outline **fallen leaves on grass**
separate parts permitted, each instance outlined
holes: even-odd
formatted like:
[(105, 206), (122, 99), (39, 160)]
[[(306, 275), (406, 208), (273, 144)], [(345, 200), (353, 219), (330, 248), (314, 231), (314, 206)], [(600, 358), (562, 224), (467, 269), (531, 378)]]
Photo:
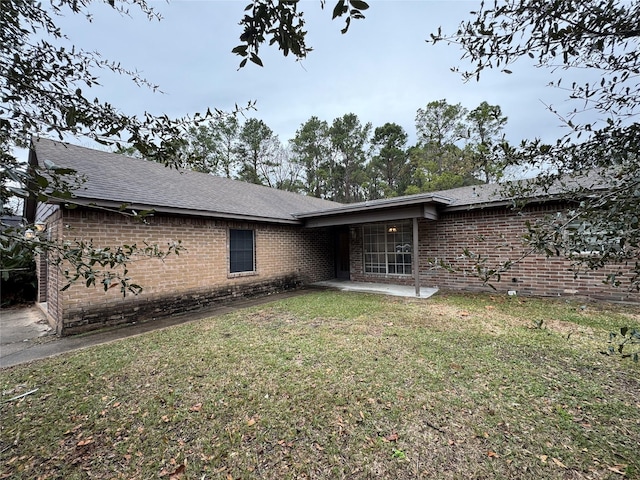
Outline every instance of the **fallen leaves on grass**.
[(166, 469), (164, 469), (159, 473), (159, 477), (164, 477), (168, 475), (169, 480), (178, 480), (184, 477), (186, 469), (186, 465), (185, 464), (181, 464), (172, 472)]
[(82, 447), (90, 444), (94, 442), (93, 437), (89, 437), (87, 438), (79, 441), (76, 445), (78, 447)]
[[(3, 426), (0, 442), (10, 449), (0, 453), (0, 478), (71, 478), (79, 471), (96, 478), (154, 478), (182, 480), (189, 478), (398, 478), (522, 478), (578, 478), (580, 471), (594, 478), (633, 478), (639, 466), (630, 438), (637, 438), (640, 407), (636, 366), (625, 365), (612, 369), (589, 354), (600, 345), (586, 334), (568, 343), (553, 330), (543, 336), (526, 328), (533, 318), (555, 318), (578, 332), (581, 324), (566, 312), (568, 306), (534, 301), (535, 311), (497, 296), (491, 304), (462, 299), (399, 303), (388, 308), (382, 300), (372, 313), (357, 300), (346, 316), (338, 298), (324, 296), (316, 311), (309, 312), (308, 298), (299, 300), (300, 315), (271, 307), (247, 320), (240, 313), (135, 339), (31, 366), (0, 372), (0, 386), (43, 384), (56, 394), (2, 405)], [(615, 320), (586, 317), (582, 318), (597, 334)], [(323, 317), (327, 303), (340, 309), (334, 318)], [(619, 412), (625, 410), (626, 430), (621, 432)], [(582, 450), (587, 433), (594, 446)], [(90, 372), (103, 372), (87, 383)]]
[(556, 458), (552, 458), (552, 461), (558, 466), (564, 469), (565, 469), (569, 468), (559, 460)]
[(624, 464), (619, 464), (617, 465), (608, 467), (608, 470), (620, 475), (625, 476), (626, 474), (624, 470), (626, 469), (628, 465)]

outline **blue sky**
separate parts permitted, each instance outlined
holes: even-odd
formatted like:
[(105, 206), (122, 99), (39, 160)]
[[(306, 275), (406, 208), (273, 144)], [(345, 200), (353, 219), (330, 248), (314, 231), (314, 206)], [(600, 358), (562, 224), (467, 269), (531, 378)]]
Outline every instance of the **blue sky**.
[(331, 20), (332, 0), (328, 0), (326, 10), (320, 10), (320, 0), (304, 0), (302, 4), (307, 20), (309, 43), (314, 49), (304, 61), (298, 62), (265, 45), (261, 54), (265, 66), (261, 68), (251, 64), (241, 70), (237, 68), (240, 58), (230, 53), (241, 31), (238, 23), (248, 0), (150, 1), (151, 5), (165, 18), (161, 21), (148, 21), (144, 15), (133, 10), (130, 17), (122, 16), (103, 5), (91, 5), (95, 17), (91, 24), (79, 15), (68, 15), (59, 19), (60, 25), (76, 46), (100, 52), (105, 58), (121, 62), (123, 66), (140, 71), (147, 79), (158, 85), (164, 93), (155, 93), (136, 86), (126, 79), (105, 72), (95, 95), (129, 113), (166, 114), (173, 117), (187, 115), (213, 108), (228, 110), (254, 100), (258, 110), (247, 114), (264, 120), (285, 144), (293, 136), (300, 125), (314, 115), (329, 122), (347, 113), (356, 113), (362, 122), (371, 122), (374, 128), (388, 122), (400, 123), (415, 142), (415, 113), (430, 101), (445, 99), (472, 109), (483, 101), (500, 105), (509, 119), (505, 132), (511, 142), (539, 137), (549, 142), (565, 133), (560, 120), (544, 106), (551, 105), (564, 112), (572, 108), (566, 101), (566, 93), (546, 85), (560, 74), (537, 68), (526, 58), (510, 68), (514, 73), (487, 72), (479, 82), (466, 83), (449, 68), (469, 66), (460, 59), (462, 52), (457, 46), (428, 43), (429, 34), (441, 26), (444, 32), (452, 32), (480, 3), (476, 1), (436, 1), (372, 0), (364, 20), (355, 21), (346, 35), (340, 33), (344, 20)]

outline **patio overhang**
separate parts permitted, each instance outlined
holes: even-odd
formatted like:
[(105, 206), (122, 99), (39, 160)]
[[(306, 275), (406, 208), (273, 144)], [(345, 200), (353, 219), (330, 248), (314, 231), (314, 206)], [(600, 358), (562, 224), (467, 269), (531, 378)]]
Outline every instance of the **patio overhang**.
[(332, 209), (293, 215), (297, 218), (304, 221), (306, 227), (313, 228), (348, 225), (418, 218), (434, 220), (438, 219), (438, 206), (446, 206), (452, 203), (453, 199), (429, 194), (410, 196), (351, 204)]
[[(446, 207), (452, 203), (453, 199), (434, 194), (417, 195), (372, 201), (347, 205), (326, 210), (295, 215), (297, 219), (304, 221), (307, 228), (313, 228), (361, 224), (368, 223), (408, 220), (412, 220), (412, 252), (419, 252), (419, 242), (418, 219), (422, 218), (432, 220), (438, 220), (438, 207)], [(420, 297), (421, 293), (419, 270), (419, 256), (414, 254), (412, 260), (412, 267), (414, 278), (415, 296)]]

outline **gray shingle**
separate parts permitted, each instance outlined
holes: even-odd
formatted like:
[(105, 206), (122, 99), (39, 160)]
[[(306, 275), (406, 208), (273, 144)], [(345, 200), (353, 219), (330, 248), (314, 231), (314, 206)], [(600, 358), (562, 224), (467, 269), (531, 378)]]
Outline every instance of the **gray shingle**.
[[(478, 185), (461, 187), (445, 190), (368, 201), (336, 206), (328, 210), (300, 212), (299, 218), (307, 218), (324, 214), (335, 215), (345, 212), (363, 211), (393, 207), (398, 205), (425, 204), (438, 204), (438, 208), (443, 211), (467, 210), (507, 205), (512, 203), (513, 198), (508, 196), (508, 189), (505, 190), (506, 184), (480, 184)], [(532, 192), (527, 192), (530, 196), (525, 199), (530, 202), (556, 200), (563, 197), (566, 191), (563, 184), (570, 188), (579, 190), (594, 191), (605, 189), (609, 186), (604, 176), (592, 170), (589, 174), (573, 177), (565, 176), (563, 183), (557, 182), (551, 185), (548, 191), (544, 192), (538, 188), (534, 188)], [(522, 187), (533, 180), (522, 180), (515, 183), (523, 183)]]
[(298, 222), (292, 214), (333, 208), (342, 204), (316, 198), (197, 172), (172, 169), (157, 163), (41, 138), (32, 140), (39, 165), (48, 160), (59, 166), (71, 168), (87, 178), (81, 188), (74, 192), (78, 200), (91, 201), (97, 204), (114, 202), (130, 204), (134, 208), (154, 207), (158, 210), (183, 210), (187, 213), (215, 216), (262, 219), (266, 221), (287, 222)]
[[(266, 187), (196, 172), (171, 169), (157, 163), (45, 139), (33, 139), (37, 160), (42, 165), (46, 159), (57, 165), (74, 169), (87, 178), (87, 182), (76, 193), (78, 200), (114, 206), (129, 204), (133, 208), (153, 208), (157, 210), (188, 214), (291, 223), (301, 223), (300, 219), (325, 215), (334, 216), (347, 212), (382, 209), (403, 204), (438, 204), (443, 211), (481, 208), (508, 203), (509, 199), (505, 197), (499, 184), (470, 186), (415, 195), (357, 203), (347, 205)], [(576, 178), (574, 182), (591, 190), (607, 187), (602, 175), (591, 172), (588, 176)], [(547, 192), (539, 195), (541, 199), (550, 199), (563, 191), (559, 186), (554, 186)]]

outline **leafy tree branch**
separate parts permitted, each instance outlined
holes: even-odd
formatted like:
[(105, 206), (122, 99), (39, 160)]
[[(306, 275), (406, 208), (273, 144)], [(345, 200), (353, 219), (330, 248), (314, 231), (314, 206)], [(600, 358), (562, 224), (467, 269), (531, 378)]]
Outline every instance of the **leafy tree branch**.
[[(44, 202), (52, 199), (73, 206), (73, 192), (82, 182), (72, 170), (52, 165), (29, 169), (19, 163), (12, 153), (13, 148), (28, 148), (32, 137), (44, 134), (62, 139), (68, 136), (84, 136), (104, 145), (121, 148), (132, 147), (148, 158), (174, 166), (186, 131), (195, 124), (218, 113), (209, 111), (180, 119), (145, 114), (141, 116), (127, 115), (109, 103), (90, 98), (86, 92), (99, 83), (99, 72), (108, 71), (127, 77), (136, 85), (156, 91), (157, 87), (133, 70), (125, 68), (119, 63), (103, 59), (99, 53), (62, 45), (68, 39), (56, 23), (56, 16), (70, 12), (93, 20), (88, 10), (91, 0), (54, 0), (44, 6), (32, 0), (5, 0), (0, 9), (0, 148), (2, 162), (0, 170), (0, 199), (4, 204), (12, 195)], [(140, 291), (124, 271), (109, 272), (100, 268), (118, 269), (137, 256), (160, 258), (177, 250), (173, 245), (162, 251), (153, 245), (112, 247), (105, 251), (88, 242), (73, 244), (41, 240), (35, 243), (24, 238), (28, 226), (0, 232), (0, 240), (5, 246), (17, 244), (26, 249), (47, 253), (51, 263), (64, 267), (65, 276), (71, 283), (82, 278), (90, 284), (101, 282), (107, 289), (117, 279), (123, 293)], [(108, 4), (121, 15), (129, 15), (130, 10), (138, 10), (150, 20), (159, 20), (160, 16), (143, 0), (107, 0)]]

